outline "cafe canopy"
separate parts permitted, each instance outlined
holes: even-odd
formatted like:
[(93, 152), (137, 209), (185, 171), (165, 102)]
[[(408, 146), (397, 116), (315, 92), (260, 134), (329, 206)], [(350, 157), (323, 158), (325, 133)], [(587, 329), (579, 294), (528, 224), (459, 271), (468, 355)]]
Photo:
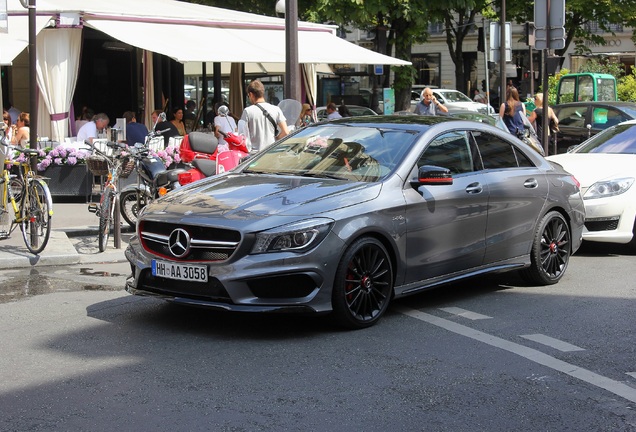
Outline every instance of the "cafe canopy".
[[(270, 17), (172, 0), (111, 0), (102, 2), (81, 0), (36, 0), (37, 66), (38, 85), (41, 91), (39, 106), (47, 110), (46, 114), (38, 113), (38, 129), (43, 135), (48, 129), (53, 140), (61, 140), (68, 135), (68, 117), (78, 72), (81, 47), (81, 27), (86, 26), (104, 33), (120, 41), (148, 52), (162, 54), (182, 63), (197, 62), (285, 64), (285, 22), (283, 18)], [(409, 62), (366, 49), (338, 37), (334, 26), (303, 22), (298, 22), (298, 62), (310, 70), (321, 64), (362, 64), (409, 65)], [(0, 35), (0, 64), (10, 64), (28, 44), (28, 13), (18, 0), (7, 0), (8, 32)]]

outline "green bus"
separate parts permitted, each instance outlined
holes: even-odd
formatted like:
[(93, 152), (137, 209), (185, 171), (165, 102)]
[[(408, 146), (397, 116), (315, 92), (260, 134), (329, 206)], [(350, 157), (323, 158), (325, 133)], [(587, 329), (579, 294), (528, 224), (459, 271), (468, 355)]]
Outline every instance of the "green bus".
[(617, 101), (617, 90), (615, 77), (609, 74), (593, 73), (574, 73), (564, 75), (560, 78), (557, 89), (556, 104), (572, 102), (593, 101)]

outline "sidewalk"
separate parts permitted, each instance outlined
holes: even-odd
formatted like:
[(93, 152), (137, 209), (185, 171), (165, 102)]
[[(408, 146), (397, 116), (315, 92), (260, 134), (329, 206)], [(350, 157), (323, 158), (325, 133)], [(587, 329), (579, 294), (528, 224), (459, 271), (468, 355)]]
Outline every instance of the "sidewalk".
[(92, 263), (121, 262), (125, 261), (124, 252), (132, 232), (128, 224), (123, 220), (121, 240), (121, 249), (115, 249), (113, 244), (114, 236), (112, 232), (109, 241), (109, 246), (103, 253), (99, 252), (97, 241), (98, 217), (88, 211), (87, 203), (53, 203), (52, 227), (51, 236), (45, 249), (37, 256), (30, 253), (23, 242), (22, 234), (19, 227), (14, 230), (10, 238), (0, 241), (0, 269), (19, 268), (38, 266), (55, 266), (75, 264)]

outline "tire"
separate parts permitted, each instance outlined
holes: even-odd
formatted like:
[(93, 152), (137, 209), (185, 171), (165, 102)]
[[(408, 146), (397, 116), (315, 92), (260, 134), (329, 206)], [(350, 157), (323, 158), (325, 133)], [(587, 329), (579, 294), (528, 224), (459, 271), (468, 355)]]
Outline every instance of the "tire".
[(112, 215), (114, 206), (114, 195), (112, 187), (107, 187), (103, 192), (99, 210), (99, 218), (98, 241), (99, 251), (104, 252), (107, 247), (109, 238), (112, 219)]
[(633, 236), (631, 240), (627, 243), (627, 245), (629, 249), (632, 253), (636, 253), (636, 219), (632, 230)]
[[(120, 212), (125, 221), (133, 228), (135, 228), (139, 213), (152, 199), (146, 192), (142, 192), (135, 190), (130, 190), (122, 193), (120, 196)], [(137, 199), (139, 194), (139, 204)]]
[(332, 305), (336, 321), (341, 325), (350, 329), (359, 329), (368, 327), (376, 323), (386, 311), (393, 294), (393, 273), (391, 261), (385, 247), (376, 239), (369, 237), (362, 237), (354, 242), (345, 252), (338, 266), (332, 292)]
[(21, 228), (24, 242), (28, 250), (34, 254), (39, 254), (46, 246), (50, 237), (52, 212), (52, 200), (50, 192), (47, 185), (43, 181), (35, 179), (36, 180), (29, 180), (27, 186), (29, 192), (22, 197), (21, 219), (22, 217)]
[(563, 216), (559, 212), (553, 211), (545, 215), (539, 224), (534, 236), (531, 252), (531, 266), (521, 272), (522, 277), (532, 283), (540, 285), (549, 285), (557, 283), (564, 275), (568, 265), (571, 252), (571, 236), (569, 226)]

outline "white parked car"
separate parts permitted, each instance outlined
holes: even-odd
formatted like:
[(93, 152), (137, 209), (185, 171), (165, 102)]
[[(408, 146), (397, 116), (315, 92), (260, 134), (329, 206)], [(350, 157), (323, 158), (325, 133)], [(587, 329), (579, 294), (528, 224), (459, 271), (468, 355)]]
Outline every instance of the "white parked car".
[(447, 89), (432, 89), (434, 95), (436, 99), (450, 110), (464, 110), (473, 111), (485, 114), (495, 115), (497, 113), (492, 106), (472, 101), (470, 98), (463, 93), (457, 90)]
[(575, 176), (580, 183), (586, 212), (585, 227), (583, 234), (584, 240), (602, 242), (627, 244), (636, 251), (635, 225), (636, 217), (636, 187), (634, 183), (636, 179), (636, 120), (631, 120), (607, 129), (585, 141), (567, 153), (550, 156), (546, 158), (558, 163)]

